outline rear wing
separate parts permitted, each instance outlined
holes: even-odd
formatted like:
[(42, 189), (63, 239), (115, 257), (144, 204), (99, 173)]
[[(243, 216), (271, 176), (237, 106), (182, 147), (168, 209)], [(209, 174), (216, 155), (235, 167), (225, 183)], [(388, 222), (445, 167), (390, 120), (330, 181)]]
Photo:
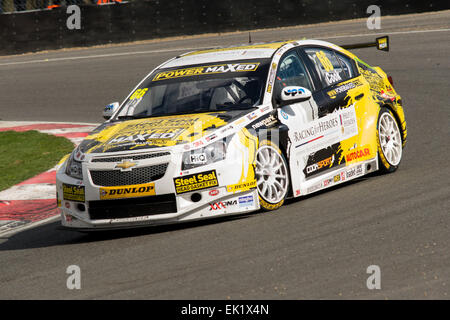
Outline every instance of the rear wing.
[(367, 48), (370, 47), (377, 47), (378, 50), (387, 51), (389, 51), (389, 36), (382, 36), (384, 37), (379, 37), (375, 39), (375, 42), (357, 43), (355, 44), (341, 45), (342, 48), (347, 49)]

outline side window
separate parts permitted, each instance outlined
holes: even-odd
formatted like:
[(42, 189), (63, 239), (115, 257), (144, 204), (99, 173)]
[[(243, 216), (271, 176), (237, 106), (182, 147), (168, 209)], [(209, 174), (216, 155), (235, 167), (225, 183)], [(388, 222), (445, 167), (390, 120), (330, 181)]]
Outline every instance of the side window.
[(324, 87), (327, 87), (334, 84), (342, 81), (348, 78), (347, 74), (333, 51), (321, 48), (306, 48), (305, 51), (307, 55), (314, 65), (322, 83)]
[(352, 78), (356, 76), (356, 72), (355, 71), (352, 63), (350, 58), (348, 58), (348, 57), (336, 52), (335, 54), (337, 57), (342, 66), (344, 72), (346, 76), (346, 79), (348, 79)]
[(291, 51), (285, 56), (280, 60), (278, 71), (276, 75), (275, 86), (275, 96), (278, 100), (282, 88), (288, 86), (300, 86), (312, 90), (311, 82), (307, 73), (305, 66), (295, 51)]

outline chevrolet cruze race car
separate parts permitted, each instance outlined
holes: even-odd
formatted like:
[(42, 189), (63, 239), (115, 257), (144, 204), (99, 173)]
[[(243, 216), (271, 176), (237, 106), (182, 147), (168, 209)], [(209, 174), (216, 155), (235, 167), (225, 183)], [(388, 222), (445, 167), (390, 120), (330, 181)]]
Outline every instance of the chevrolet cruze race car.
[(104, 110), (106, 121), (96, 129), (69, 155), (63, 159), (57, 172), (57, 200), (63, 226), (86, 230), (119, 228), (165, 224), (264, 210), (274, 210), (282, 206), (286, 198), (303, 196), (362, 176), (380, 169), (388, 173), (396, 170), (401, 160), (407, 133), (401, 98), (394, 90), (392, 80), (378, 67), (371, 67), (346, 49), (375, 45), (382, 50), (388, 50), (388, 37), (381, 37), (374, 43), (340, 47), (324, 41), (306, 40), (256, 44), (191, 52), (176, 57), (159, 66), (145, 77), (121, 104), (113, 103)]

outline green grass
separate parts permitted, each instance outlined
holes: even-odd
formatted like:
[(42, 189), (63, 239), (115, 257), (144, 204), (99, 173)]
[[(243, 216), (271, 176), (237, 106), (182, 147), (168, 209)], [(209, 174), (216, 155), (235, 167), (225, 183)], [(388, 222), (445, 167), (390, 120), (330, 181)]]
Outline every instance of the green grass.
[(74, 146), (71, 141), (63, 137), (59, 137), (34, 131), (19, 132), (11, 131), (0, 132), (0, 191), (8, 188), (14, 185), (52, 168), (57, 164), (62, 157), (73, 150)]

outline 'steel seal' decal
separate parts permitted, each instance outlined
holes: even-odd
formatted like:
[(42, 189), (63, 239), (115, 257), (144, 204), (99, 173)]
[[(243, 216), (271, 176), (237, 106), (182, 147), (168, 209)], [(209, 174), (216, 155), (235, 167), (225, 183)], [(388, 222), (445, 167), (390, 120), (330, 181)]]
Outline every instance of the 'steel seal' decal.
[(63, 189), (63, 199), (66, 200), (80, 202), (85, 202), (85, 187), (81, 186), (66, 184), (63, 183), (62, 187)]
[(172, 179), (174, 180), (175, 190), (177, 194), (180, 194), (197, 190), (200, 190), (212, 187), (218, 186), (218, 181), (216, 173), (216, 170), (209, 171), (193, 174), (187, 176), (179, 177)]

